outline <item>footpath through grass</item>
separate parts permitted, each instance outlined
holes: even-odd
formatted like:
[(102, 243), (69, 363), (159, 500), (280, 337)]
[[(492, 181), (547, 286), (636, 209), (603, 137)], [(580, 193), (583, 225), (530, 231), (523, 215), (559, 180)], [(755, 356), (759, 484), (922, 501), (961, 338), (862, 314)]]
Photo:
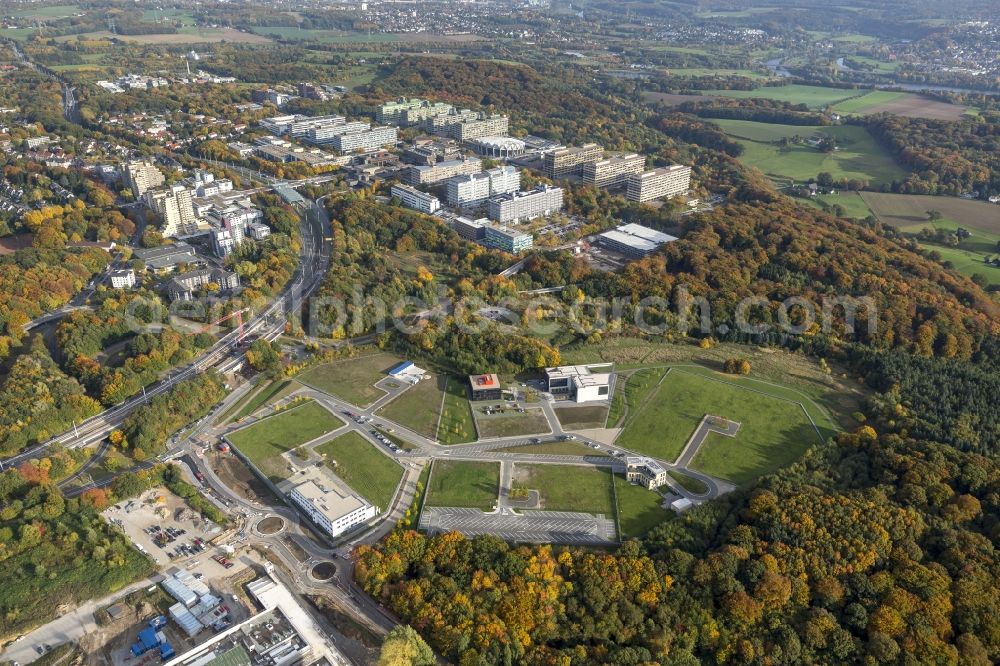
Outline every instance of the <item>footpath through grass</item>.
[(228, 436), (229, 440), (265, 474), (275, 481), (280, 480), (287, 477), (286, 465), (282, 458), (282, 454), (333, 430), (343, 426), (344, 422), (316, 402), (309, 401), (298, 406), (265, 419), (251, 426), (232, 433)]
[(517, 463), (514, 470), (514, 478), (520, 483), (531, 489), (538, 490), (542, 501), (542, 509), (549, 511), (560, 511), (602, 514), (611, 519), (614, 515), (614, 500), (612, 492), (612, 478), (608, 471), (590, 467), (541, 464), (525, 464)]
[(740, 422), (740, 430), (734, 439), (711, 433), (691, 465), (694, 469), (741, 484), (796, 460), (808, 446), (819, 441), (819, 436), (799, 405), (777, 396), (748, 389), (722, 378), (712, 378), (674, 368), (665, 378), (657, 391), (631, 420), (616, 443), (624, 447), (669, 461), (676, 460), (703, 417), (710, 414)]
[(427, 506), (478, 508), (488, 512), (493, 509), (498, 499), (499, 487), (500, 463), (489, 462), (445, 461), (440, 459), (435, 461), (430, 480), (426, 502)]
[(356, 492), (383, 511), (387, 510), (404, 471), (402, 467), (393, 460), (376, 449), (376, 447), (359, 434), (351, 431), (315, 448), (315, 452), (325, 457), (326, 462), (342, 480)]

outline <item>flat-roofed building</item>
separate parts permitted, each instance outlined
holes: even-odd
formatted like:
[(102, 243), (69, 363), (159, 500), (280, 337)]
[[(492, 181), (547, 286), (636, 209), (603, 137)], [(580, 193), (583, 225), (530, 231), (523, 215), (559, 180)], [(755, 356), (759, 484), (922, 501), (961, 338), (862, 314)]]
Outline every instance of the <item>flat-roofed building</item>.
[(385, 124), (396, 124), (402, 126), (408, 126), (417, 124), (426, 118), (435, 115), (447, 113), (453, 109), (452, 105), (444, 103), (436, 103), (421, 99), (408, 99), (403, 96), (393, 101), (388, 102), (380, 106), (376, 111), (376, 121)]
[(390, 189), (391, 196), (400, 198), (404, 206), (429, 214), (432, 214), (440, 209), (440, 201), (434, 196), (406, 185), (394, 184)]
[(112, 271), (109, 276), (111, 284), (114, 289), (125, 289), (134, 287), (137, 282), (135, 271), (131, 268)]
[(150, 161), (139, 161), (126, 164), (125, 169), (125, 180), (131, 190), (133, 195), (136, 200), (140, 200), (147, 191), (158, 187), (164, 184), (165, 178), (158, 168)]
[(398, 128), (394, 126), (379, 126), (367, 130), (337, 135), (332, 138), (331, 146), (342, 153), (352, 152), (360, 150), (373, 150), (388, 145), (395, 145), (398, 140)]
[(439, 183), (453, 177), (482, 172), (482, 163), (480, 159), (475, 157), (468, 158), (442, 161), (432, 165), (414, 166), (407, 167), (402, 171), (401, 176), (405, 183), (412, 186), (429, 185)]
[(486, 218), (472, 219), (459, 216), (452, 221), (452, 227), (460, 237), (476, 242), (480, 242), (485, 238), (486, 228), (492, 223)]
[(610, 249), (631, 258), (640, 259), (648, 255), (666, 243), (676, 241), (677, 237), (657, 231), (639, 224), (629, 223), (603, 233), (599, 235), (599, 242)]
[[(420, 125), (428, 118), (444, 115), (450, 113), (454, 107), (446, 103), (432, 103), (424, 101), (421, 106), (406, 109), (400, 114), (398, 120), (394, 122), (401, 126), (407, 127)], [(379, 121), (382, 122), (390, 122), (388, 121)]]
[(324, 466), (318, 467), (313, 465), (303, 469), (286, 482), (288, 497), (318, 526), (331, 536), (337, 536), (375, 517), (380, 509), (354, 493), (338, 478)]
[(494, 374), (469, 375), (470, 396), (472, 401), (499, 400), (502, 396), (502, 388), (498, 376)]
[(460, 142), (464, 142), (485, 137), (505, 136), (509, 130), (509, 117), (499, 114), (478, 114), (476, 117), (465, 119), (453, 124), (444, 126), (444, 134)]
[(580, 174), (583, 165), (589, 162), (596, 162), (603, 159), (603, 147), (595, 143), (589, 143), (581, 146), (571, 147), (558, 149), (545, 153), (543, 160), (544, 170), (547, 177), (552, 178), (563, 178), (567, 176)]
[(645, 165), (645, 156), (633, 153), (625, 155), (614, 156), (595, 162), (587, 162), (582, 165), (582, 177), (585, 184), (598, 187), (612, 188), (626, 184), (629, 175), (642, 173)]
[(505, 166), (478, 173), (454, 177), (446, 181), (447, 200), (450, 206), (471, 207), (481, 205), (490, 197), (518, 191), (520, 187), (520, 173), (515, 167)]
[(145, 191), (144, 198), (147, 206), (161, 216), (163, 222), (161, 232), (164, 237), (198, 233), (198, 219), (194, 212), (192, 192), (179, 184), (169, 188), (163, 188)]
[(294, 138), (301, 138), (306, 136), (311, 129), (340, 125), (346, 123), (346, 118), (338, 115), (310, 116), (292, 114), (288, 115), (277, 116), (260, 121), (260, 126), (275, 136), (290, 136)]
[(186, 243), (178, 242), (174, 244), (151, 248), (138, 248), (133, 251), (133, 257), (143, 261), (149, 271), (156, 273), (172, 272), (178, 265), (194, 263), (198, 260), (193, 247)]
[(530, 191), (514, 192), (493, 197), (488, 200), (488, 214), (491, 219), (502, 224), (514, 224), (554, 213), (562, 209), (563, 203), (563, 188), (541, 185)]
[(626, 459), (626, 478), (631, 483), (636, 483), (645, 487), (650, 490), (655, 490), (667, 483), (667, 469), (657, 461), (647, 457), (629, 456)]
[(481, 113), (468, 109), (456, 109), (452, 108), (449, 112), (436, 115), (428, 116), (423, 122), (421, 126), (424, 131), (430, 132), (436, 134), (443, 134), (448, 135), (446, 128), (462, 122), (474, 120), (478, 118)]
[(627, 191), (626, 196), (628, 200), (642, 203), (648, 201), (664, 198), (670, 198), (685, 194), (690, 187), (691, 167), (682, 165), (673, 165), (668, 167), (660, 168), (636, 174), (632, 174), (627, 177)]
[(608, 363), (598, 364), (554, 367), (545, 369), (547, 380), (547, 390), (554, 396), (563, 396), (578, 402), (604, 401), (610, 398), (611, 385), (613, 377), (613, 363)]
[(180, 274), (172, 278), (167, 285), (167, 292), (172, 300), (192, 300), (196, 292), (202, 288), (214, 283), (222, 290), (230, 290), (239, 287), (239, 277), (237, 273), (218, 268), (206, 268)]
[(334, 142), (335, 137), (353, 133), (366, 131), (371, 129), (370, 123), (359, 121), (323, 126), (313, 127), (308, 130), (305, 136), (305, 140), (313, 144), (323, 146)]
[(533, 238), (532, 234), (519, 231), (495, 224), (489, 224), (485, 229), (481, 244), (489, 248), (501, 250), (514, 255), (533, 248)]

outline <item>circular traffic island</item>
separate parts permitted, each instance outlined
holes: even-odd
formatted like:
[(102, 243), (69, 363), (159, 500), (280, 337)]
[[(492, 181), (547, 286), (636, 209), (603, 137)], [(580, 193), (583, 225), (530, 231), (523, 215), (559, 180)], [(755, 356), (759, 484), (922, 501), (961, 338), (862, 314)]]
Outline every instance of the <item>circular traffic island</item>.
[(320, 581), (327, 581), (333, 578), (336, 573), (336, 567), (333, 562), (325, 561), (317, 564), (313, 567), (310, 573), (311, 577)]
[(282, 531), (285, 525), (284, 519), (278, 516), (270, 516), (263, 519), (256, 524), (255, 528), (260, 534), (267, 535), (272, 535)]

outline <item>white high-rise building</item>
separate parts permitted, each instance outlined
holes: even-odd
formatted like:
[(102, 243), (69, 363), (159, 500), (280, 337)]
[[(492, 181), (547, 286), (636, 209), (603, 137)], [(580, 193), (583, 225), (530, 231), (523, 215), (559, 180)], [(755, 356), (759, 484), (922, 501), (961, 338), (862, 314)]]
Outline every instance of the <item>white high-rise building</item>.
[(493, 169), (484, 172), (454, 177), (446, 181), (447, 199), (450, 206), (469, 207), (476, 206), (485, 202), (489, 197), (518, 191), (520, 187), (520, 172), (514, 167), (507, 166)]
[(440, 209), (440, 202), (435, 196), (428, 194), (406, 185), (398, 184), (394, 184), (390, 190), (391, 196), (399, 198), (405, 206), (409, 207), (424, 213), (431, 214)]
[(194, 211), (191, 192), (179, 184), (169, 188), (147, 191), (144, 198), (148, 207), (152, 209), (162, 217), (163, 221), (161, 233), (166, 237), (195, 233), (198, 228), (198, 220)]
[(488, 213), (490, 218), (502, 224), (515, 224), (559, 211), (563, 205), (563, 188), (541, 185), (533, 190), (525, 192), (516, 192), (493, 197), (488, 200)]
[(137, 201), (141, 199), (147, 191), (160, 186), (165, 182), (164, 176), (155, 165), (148, 161), (126, 163), (125, 174), (125, 179), (134, 197)]
[(662, 198), (669, 198), (685, 194), (690, 187), (691, 167), (679, 164), (642, 173), (629, 175), (627, 179), (627, 199), (636, 202), (644, 202)]

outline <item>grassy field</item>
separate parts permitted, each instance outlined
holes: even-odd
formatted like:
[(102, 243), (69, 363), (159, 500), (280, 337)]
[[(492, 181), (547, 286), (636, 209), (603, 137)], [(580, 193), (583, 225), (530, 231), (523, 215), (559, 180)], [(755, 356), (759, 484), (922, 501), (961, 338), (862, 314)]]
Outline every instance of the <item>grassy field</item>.
[(396, 422), (410, 429), (431, 439), (435, 439), (442, 400), (442, 394), (445, 388), (447, 377), (440, 375), (434, 375), (409, 388), (405, 392), (379, 411), (379, 415)]
[(662, 508), (663, 497), (658, 493), (649, 490), (641, 486), (631, 484), (620, 475), (613, 476), (618, 503), (618, 517), (621, 534), (619, 538), (640, 537), (672, 515), (668, 510)]
[(315, 448), (318, 454), (325, 456), (326, 462), (347, 485), (383, 511), (387, 510), (404, 471), (402, 467), (380, 451), (357, 432), (349, 432)]
[(868, 115), (879, 113), (887, 113), (910, 117), (943, 120), (957, 120), (964, 114), (972, 111), (969, 107), (957, 104), (953, 104), (917, 94), (888, 91), (873, 91), (861, 97), (846, 100), (833, 106), (832, 111), (845, 115), (857, 114)]
[(927, 210), (938, 210), (945, 220), (950, 220), (971, 230), (1000, 235), (1000, 206), (982, 201), (960, 199), (956, 197), (944, 197), (925, 195), (893, 194), (870, 192), (863, 192), (860, 196), (883, 223), (891, 225), (905, 232), (917, 232), (923, 226), (927, 226)]
[(471, 442), (476, 439), (476, 429), (464, 382), (455, 377), (449, 377), (447, 381), (443, 408), (437, 438), (440, 443), (448, 445)]
[(555, 413), (562, 427), (569, 430), (578, 430), (604, 427), (608, 419), (609, 408), (604, 405), (589, 405), (581, 407), (568, 407), (555, 409)]
[(701, 480), (677, 470), (668, 470), (668, 475), (676, 481), (685, 489), (696, 494), (703, 494), (708, 491), (708, 487)]
[(538, 464), (519, 464), (514, 466), (514, 480), (528, 487), (539, 491), (542, 509), (552, 511), (566, 511), (605, 515), (610, 518), (614, 516), (614, 501), (611, 474), (607, 471), (590, 467)]
[(386, 372), (403, 361), (400, 357), (387, 353), (377, 353), (320, 365), (305, 371), (297, 377), (301, 382), (359, 407), (367, 407), (385, 394), (373, 384), (386, 376)]
[(523, 414), (512, 409), (501, 415), (487, 415), (477, 414), (476, 419), (479, 432), (481, 438), (506, 437), (546, 433), (551, 432), (547, 420), (540, 409), (527, 409)]
[(497, 501), (499, 490), (500, 463), (487, 462), (445, 461), (439, 460), (434, 463), (434, 468), (431, 475), (426, 502), (427, 506), (478, 508), (488, 512), (493, 509)]
[(664, 374), (664, 368), (643, 368), (632, 373), (627, 378), (619, 379), (616, 383), (616, 394), (609, 411), (607, 422), (607, 427), (618, 427), (622, 418), (627, 419), (645, 400)]
[(438, 35), (426, 33), (380, 33), (344, 32), (336, 30), (312, 29), (301, 29), (297, 27), (285, 26), (258, 26), (251, 28), (257, 35), (274, 36), (287, 41), (317, 41), (330, 44), (351, 43), (384, 43), (405, 42), (428, 43), (436, 42), (461, 43), (476, 41), (482, 38), (475, 35)]
[(287, 477), (286, 466), (280, 455), (344, 425), (342, 421), (317, 403), (310, 401), (268, 418), (253, 425), (235, 432), (229, 435), (230, 441), (262, 471), (275, 481)]
[(215, 423), (220, 423), (238, 420), (253, 413), (266, 404), (274, 403), (298, 389), (301, 385), (293, 380), (286, 379), (272, 381), (267, 385), (251, 391), (241, 400), (224, 413)]
[(703, 91), (703, 94), (743, 99), (752, 98), (758, 98), (769, 99), (797, 104), (804, 104), (811, 108), (824, 108), (850, 98), (864, 94), (864, 91), (795, 84), (785, 86), (763, 87), (752, 90), (717, 90)]
[[(826, 127), (785, 125), (721, 119), (713, 121), (745, 147), (739, 159), (746, 164), (757, 168), (771, 177), (804, 181), (815, 177), (821, 172), (829, 172), (835, 178), (862, 179), (876, 185), (903, 179), (907, 172), (895, 164), (891, 156), (877, 144), (864, 127), (847, 125)], [(780, 146), (776, 142), (783, 138), (801, 137), (805, 139), (821, 135), (836, 138), (838, 151), (824, 152), (808, 144), (795, 144)]]
[(833, 111), (842, 115), (855, 114), (862, 114), (874, 107), (884, 104), (896, 101), (911, 95), (907, 93), (895, 91), (871, 91), (864, 95), (843, 101), (833, 106)]
[(573, 441), (552, 441), (536, 444), (529, 444), (495, 449), (499, 452), (577, 456), (592, 456), (609, 457), (609, 455), (600, 450), (595, 450), (579, 442)]
[(129, 42), (136, 42), (149, 45), (162, 44), (168, 45), (175, 44), (214, 43), (225, 41), (229, 42), (251, 44), (261, 44), (272, 43), (272, 40), (264, 36), (240, 31), (233, 28), (206, 28), (190, 26), (181, 29), (176, 33), (167, 33), (136, 35), (127, 35), (113, 34), (107, 30), (55, 37), (56, 41), (108, 39), (116, 39)]
[(724, 379), (720, 380), (674, 368), (666, 377), (658, 390), (629, 423), (617, 441), (621, 446), (669, 461), (675, 460), (705, 414), (712, 414), (742, 423), (740, 431), (734, 439), (711, 433), (691, 464), (694, 469), (742, 484), (789, 463), (798, 458), (808, 446), (819, 441), (819, 436), (798, 404), (790, 402), (777, 395), (765, 395)]
[(832, 214), (835, 206), (842, 208), (845, 217), (857, 219), (864, 219), (873, 214), (871, 210), (858, 192), (847, 191), (836, 194), (822, 194), (800, 200)]

